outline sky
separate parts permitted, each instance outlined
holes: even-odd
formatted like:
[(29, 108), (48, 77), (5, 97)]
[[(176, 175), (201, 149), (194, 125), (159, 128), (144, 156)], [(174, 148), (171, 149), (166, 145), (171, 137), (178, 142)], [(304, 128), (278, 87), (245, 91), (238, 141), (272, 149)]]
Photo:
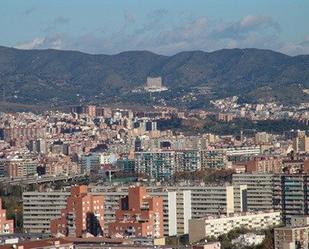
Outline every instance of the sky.
[(225, 48), (255, 48), (270, 49), (291, 55), (309, 54), (309, 0), (0, 0), (0, 45), (24, 49), (43, 49), (48, 48), (68, 50), (78, 50), (84, 52), (96, 54), (113, 54), (130, 50), (148, 50), (159, 54), (170, 55), (183, 51), (194, 50), (212, 51)]

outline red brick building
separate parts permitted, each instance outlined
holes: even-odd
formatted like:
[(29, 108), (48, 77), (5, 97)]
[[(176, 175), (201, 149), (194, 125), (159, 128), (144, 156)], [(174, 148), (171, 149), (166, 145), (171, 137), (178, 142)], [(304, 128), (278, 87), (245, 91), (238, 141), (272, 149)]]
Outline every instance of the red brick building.
[(282, 171), (282, 161), (280, 158), (268, 157), (257, 157), (252, 160), (246, 163), (246, 172), (253, 173), (281, 173)]
[(108, 227), (109, 231), (109, 236), (113, 236), (120, 235), (124, 237), (145, 237), (156, 238), (163, 237), (163, 201), (162, 197), (150, 197), (147, 193), (145, 187), (133, 187), (129, 189), (127, 197), (121, 198), (119, 203), (120, 209), (116, 211), (116, 222), (110, 223)]
[(6, 210), (4, 209), (2, 209), (2, 200), (0, 197), (0, 235), (7, 234), (13, 234), (14, 232), (14, 220), (8, 220), (6, 217)]
[(103, 196), (97, 196), (89, 194), (86, 186), (73, 186), (71, 189), (71, 194), (67, 200), (67, 204), (66, 208), (61, 210), (61, 217), (58, 218), (51, 221), (51, 232), (54, 236), (55, 234), (60, 233), (70, 237), (81, 237), (85, 233), (89, 233), (95, 236), (103, 235), (104, 219), (104, 200)]

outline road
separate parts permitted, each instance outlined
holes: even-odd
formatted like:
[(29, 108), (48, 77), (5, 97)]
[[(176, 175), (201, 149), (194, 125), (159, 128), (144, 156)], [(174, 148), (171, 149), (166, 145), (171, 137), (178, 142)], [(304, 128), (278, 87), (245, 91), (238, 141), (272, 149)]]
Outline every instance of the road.
[(51, 182), (62, 181), (67, 181), (72, 179), (81, 178), (86, 176), (86, 174), (77, 174), (79, 175), (57, 176), (35, 176), (21, 177), (10, 179), (12, 178), (4, 177), (0, 177), (0, 184), (19, 185), (23, 185), (38, 184)]

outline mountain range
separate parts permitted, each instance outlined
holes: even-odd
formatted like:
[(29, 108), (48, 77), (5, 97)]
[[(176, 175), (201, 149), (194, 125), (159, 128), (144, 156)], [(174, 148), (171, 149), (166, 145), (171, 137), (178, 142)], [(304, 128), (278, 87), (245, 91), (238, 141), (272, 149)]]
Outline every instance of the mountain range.
[[(207, 107), (210, 100), (232, 96), (239, 96), (241, 101), (252, 103), (270, 101), (275, 101), (286, 104), (295, 104), (303, 102), (309, 102), (309, 55), (290, 56), (270, 50), (252, 49), (225, 49), (212, 52), (195, 51), (183, 52), (170, 56), (159, 55), (146, 51), (134, 51), (124, 52), (114, 55), (93, 55), (75, 51), (48, 50), (22, 50), (0, 46), (0, 94), (3, 102), (38, 105), (69, 105), (83, 103), (112, 104), (116, 103), (150, 105), (161, 104), (191, 108)], [(145, 85), (147, 76), (161, 76), (163, 83), (169, 90), (164, 92), (151, 94), (143, 92), (133, 91)]]

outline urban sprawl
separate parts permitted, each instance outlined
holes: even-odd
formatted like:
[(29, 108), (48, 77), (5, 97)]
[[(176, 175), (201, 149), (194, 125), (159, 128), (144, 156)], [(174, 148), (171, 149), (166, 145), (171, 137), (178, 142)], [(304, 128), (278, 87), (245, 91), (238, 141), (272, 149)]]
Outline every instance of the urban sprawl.
[[(256, 104), (238, 104), (236, 96), (211, 102), (217, 111), (194, 110), (190, 111), (169, 107), (156, 107), (151, 111), (143, 111), (86, 105), (72, 107), (69, 112), (50, 111), (39, 114), (28, 112), (0, 113), (0, 248), (28, 249), (33, 248), (191, 248), (199, 249), (240, 248), (267, 248), (282, 249), (309, 248), (309, 112), (306, 103), (291, 109), (274, 103)], [(233, 125), (235, 120), (248, 120), (253, 123), (260, 121), (293, 120), (308, 129), (289, 129), (279, 132), (274, 128), (264, 131), (253, 128), (241, 129), (232, 134), (205, 132), (200, 127), (203, 120), (209, 119), (222, 125)], [(185, 130), (175, 123), (185, 124)], [(159, 81), (158, 86), (163, 89)]]

